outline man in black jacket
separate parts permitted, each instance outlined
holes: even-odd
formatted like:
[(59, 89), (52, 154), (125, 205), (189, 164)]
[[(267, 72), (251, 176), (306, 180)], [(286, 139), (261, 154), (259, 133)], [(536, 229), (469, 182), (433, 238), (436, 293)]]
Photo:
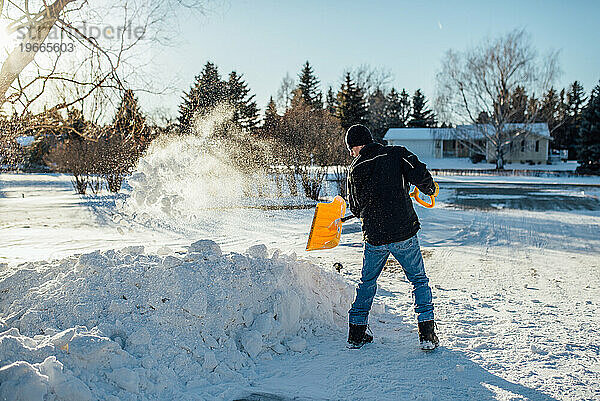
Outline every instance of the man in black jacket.
[(412, 153), (402, 146), (384, 146), (374, 142), (370, 132), (364, 125), (353, 125), (346, 133), (346, 144), (354, 159), (348, 172), (348, 187), (349, 207), (353, 214), (361, 219), (364, 241), (364, 254), (361, 280), (356, 291), (356, 298), (349, 312), (349, 333), (348, 342), (350, 347), (357, 348), (373, 340), (372, 336), (366, 332), (369, 314), (376, 291), (378, 278), (390, 254), (394, 256), (402, 266), (407, 277), (413, 286), (413, 295), (418, 323), (421, 347), (426, 350), (434, 349), (439, 342), (434, 330), (434, 321), (432, 295), (428, 279), (426, 275), (417, 235), (420, 225), (409, 195), (410, 184), (414, 185), (426, 195), (433, 195), (436, 190), (435, 184), (425, 165)]

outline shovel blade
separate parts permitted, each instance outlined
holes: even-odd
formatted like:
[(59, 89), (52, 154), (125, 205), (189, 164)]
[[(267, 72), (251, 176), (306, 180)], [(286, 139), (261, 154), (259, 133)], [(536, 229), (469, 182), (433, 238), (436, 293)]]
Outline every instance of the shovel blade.
[(346, 202), (342, 197), (336, 196), (331, 203), (318, 203), (316, 207), (307, 244), (306, 251), (312, 250), (329, 249), (336, 247), (340, 241), (342, 226), (341, 218), (343, 217), (346, 211)]

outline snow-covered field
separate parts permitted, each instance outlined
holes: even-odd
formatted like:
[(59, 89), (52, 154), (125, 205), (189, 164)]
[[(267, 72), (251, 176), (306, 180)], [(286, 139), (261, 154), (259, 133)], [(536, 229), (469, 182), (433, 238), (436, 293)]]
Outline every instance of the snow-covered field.
[[(416, 208), (422, 222), (420, 239), (433, 290), (441, 347), (430, 354), (419, 350), (409, 285), (397, 264), (391, 262), (382, 275), (371, 321), (376, 341), (360, 350), (346, 350), (346, 315), (360, 271), (362, 247), (359, 222), (346, 222), (341, 245), (331, 251), (304, 252), (313, 209), (267, 210), (198, 200), (199, 193), (219, 192), (219, 187), (192, 190), (202, 184), (192, 175), (164, 176), (147, 166), (132, 177), (124, 196), (80, 197), (73, 194), (68, 176), (0, 174), (0, 400), (196, 400), (201, 399), (332, 400), (349, 399), (395, 400), (414, 399), (437, 400), (600, 400), (600, 180), (596, 178), (439, 177), (441, 192), (435, 209)], [(340, 274), (331, 267), (335, 261), (345, 265)]]

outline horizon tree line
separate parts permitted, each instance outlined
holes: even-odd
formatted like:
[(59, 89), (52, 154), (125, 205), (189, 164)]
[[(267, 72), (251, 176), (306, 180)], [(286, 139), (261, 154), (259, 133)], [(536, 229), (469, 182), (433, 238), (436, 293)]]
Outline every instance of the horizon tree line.
[[(361, 123), (370, 127), (376, 141), (380, 141), (389, 127), (440, 127), (438, 115), (429, 108), (425, 95), (418, 88), (411, 97), (405, 89), (399, 90), (384, 84), (385, 77), (370, 86), (361, 81), (360, 73), (346, 71), (337, 92), (330, 86), (323, 92), (318, 78), (311, 64), (306, 60), (295, 80), (286, 75), (277, 94), (278, 103), (272, 95), (267, 105), (262, 120), (254, 95), (242, 75), (233, 70), (223, 80), (215, 64), (207, 62), (189, 90), (183, 94), (177, 121), (165, 129), (148, 123), (132, 90), (124, 90), (112, 123), (103, 125), (86, 120), (82, 109), (73, 107), (66, 109), (66, 115), (54, 109), (42, 121), (36, 116), (35, 124), (28, 125), (28, 116), (0, 116), (0, 128), (4, 132), (15, 132), (36, 137), (27, 155), (11, 159), (4, 157), (0, 164), (16, 165), (26, 159), (30, 165), (52, 165), (56, 170), (74, 172), (74, 184), (79, 192), (99, 185), (98, 177), (102, 177), (110, 191), (118, 191), (124, 176), (130, 172), (153, 137), (166, 132), (192, 133), (195, 119), (204, 116), (220, 104), (226, 104), (231, 114), (228, 124), (215, 133), (222, 137), (230, 136), (228, 144), (236, 148), (232, 160), (248, 171), (258, 168), (267, 170), (274, 164), (286, 165), (285, 179), (293, 192), (295, 176), (299, 176), (306, 194), (316, 198), (326, 165), (347, 165), (349, 159), (343, 144), (343, 133), (351, 124)], [(570, 159), (577, 158), (581, 165), (579, 171), (595, 173), (599, 171), (598, 109), (600, 85), (594, 87), (588, 98), (579, 80), (558, 91), (552, 86), (538, 98), (524, 86), (517, 85), (507, 94), (503, 105), (495, 103), (490, 115), (484, 110), (477, 115), (474, 122), (489, 124), (500, 109), (515, 121), (548, 123), (553, 141), (553, 148), (568, 150)], [(23, 148), (3, 135), (2, 150), (13, 149), (13, 156), (23, 152)], [(302, 166), (316, 166), (321, 169), (303, 169)], [(60, 159), (72, 159), (66, 163)]]

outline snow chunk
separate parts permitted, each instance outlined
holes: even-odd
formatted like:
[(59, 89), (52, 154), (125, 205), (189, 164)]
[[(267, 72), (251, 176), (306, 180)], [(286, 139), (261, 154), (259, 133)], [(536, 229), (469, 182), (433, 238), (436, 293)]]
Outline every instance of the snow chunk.
[(274, 322), (273, 315), (269, 313), (263, 313), (255, 318), (251, 328), (259, 332), (264, 336), (268, 336), (273, 328)]
[(275, 353), (280, 354), (284, 354), (286, 350), (285, 345), (284, 347), (281, 343), (277, 343), (272, 346), (271, 347), (271, 348)]
[(211, 348), (217, 348), (218, 346), (218, 342), (214, 339), (215, 338), (208, 333), (204, 333), (203, 331), (202, 336), (203, 340), (206, 345)]
[(203, 369), (204, 369), (209, 372), (211, 372), (217, 367), (218, 363), (215, 356), (214, 352), (210, 351), (207, 351), (204, 356)]
[(93, 395), (89, 388), (79, 378), (75, 377), (71, 374), (67, 374), (64, 370), (63, 364), (57, 360), (53, 355), (44, 360), (44, 362), (39, 365), (41, 374), (42, 373), (48, 377), (52, 391), (61, 401), (89, 401), (93, 399)]
[(180, 258), (173, 256), (167, 256), (162, 260), (162, 265), (166, 268), (173, 268), (181, 265), (183, 262)]
[(145, 247), (140, 245), (141, 246), (130, 246), (120, 249), (121, 253), (126, 254), (133, 255), (131, 256), (136, 256), (144, 253)]
[(259, 245), (254, 245), (248, 248), (246, 252), (248, 255), (254, 258), (262, 259), (266, 259), (268, 256), (267, 248), (266, 245), (262, 244), (257, 244)]
[(115, 383), (116, 385), (125, 390), (134, 393), (138, 393), (139, 389), (140, 382), (140, 378), (138, 373), (130, 369), (126, 368), (118, 368), (113, 371), (108, 373), (107, 377)]
[(296, 330), (299, 324), (301, 306), (301, 302), (297, 294), (294, 290), (290, 289), (285, 293), (279, 294), (276, 298), (274, 308), (276, 318), (280, 323), (285, 331), (292, 331)]
[(62, 348), (66, 347), (69, 342), (73, 337), (76, 333), (76, 328), (71, 328), (66, 330), (65, 330), (56, 334), (51, 337), (50, 341), (54, 346), (58, 348)]
[(48, 390), (48, 381), (47, 377), (42, 375), (34, 366), (24, 361), (18, 361), (9, 365), (0, 368), (0, 399), (7, 401), (20, 401), (24, 400), (33, 401), (44, 401)]
[(244, 350), (248, 353), (251, 358), (254, 358), (262, 351), (263, 345), (262, 335), (258, 331), (254, 330), (248, 330), (243, 336), (241, 340)]
[(193, 243), (189, 246), (188, 253), (197, 253), (201, 254), (203, 258), (209, 259), (214, 258), (218, 258), (222, 256), (222, 252), (218, 244), (212, 240), (208, 240), (204, 239), (205, 240), (200, 240)]

